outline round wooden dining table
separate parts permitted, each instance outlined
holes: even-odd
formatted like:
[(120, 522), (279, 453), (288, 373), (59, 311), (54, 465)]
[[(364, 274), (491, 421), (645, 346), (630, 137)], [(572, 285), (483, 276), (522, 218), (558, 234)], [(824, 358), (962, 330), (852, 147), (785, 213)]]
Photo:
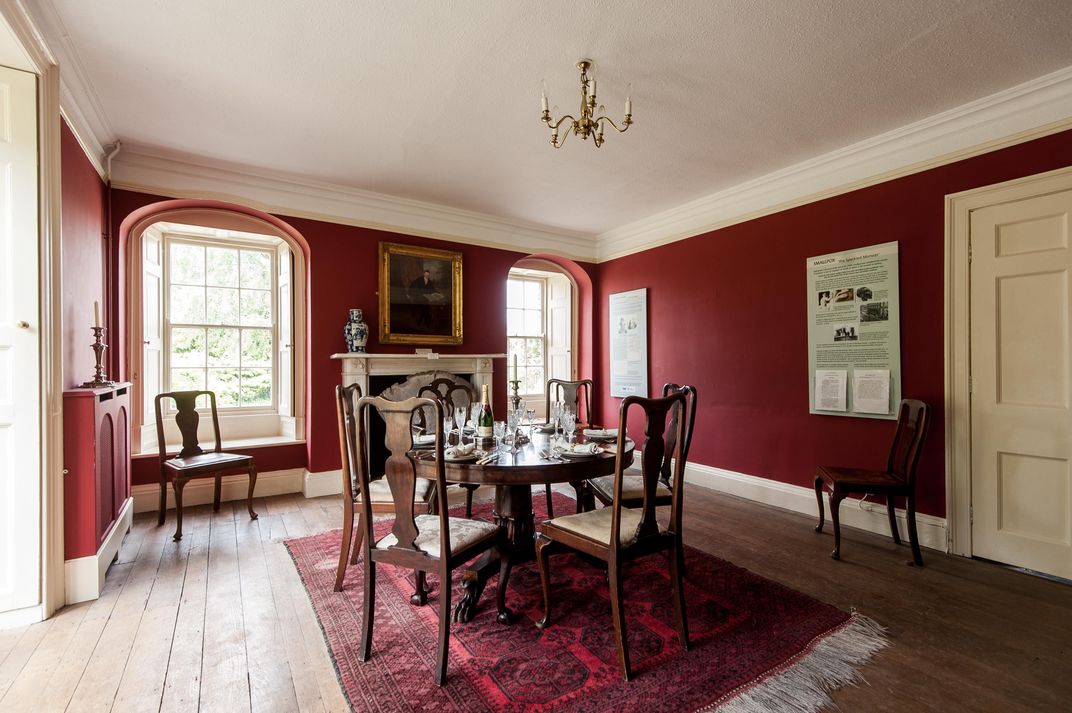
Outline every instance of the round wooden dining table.
[[(535, 522), (532, 497), (532, 485), (572, 483), (578, 495), (578, 512), (583, 507), (592, 508), (591, 497), (582, 485), (586, 479), (612, 474), (615, 469), (615, 442), (609, 443), (595, 456), (569, 459), (551, 454), (551, 435), (534, 431), (530, 440), (512, 452), (504, 450), (494, 462), (486, 463), (445, 461), (445, 478), (449, 482), (495, 485), (494, 521), (501, 529), (508, 560), (505, 569), (494, 549), (485, 553), (463, 574), (461, 596), (454, 609), (453, 621), (469, 622), (475, 614), (478, 601), (488, 579), (498, 574), (507, 577), (513, 565), (535, 559)], [(435, 478), (434, 459), (415, 457), (417, 476)], [(634, 443), (627, 440), (623, 456), (626, 460), (622, 468), (632, 464)], [(498, 617), (501, 623), (510, 623), (511, 613), (508, 609)], [(586, 443), (584, 435), (579, 433), (574, 442)]]

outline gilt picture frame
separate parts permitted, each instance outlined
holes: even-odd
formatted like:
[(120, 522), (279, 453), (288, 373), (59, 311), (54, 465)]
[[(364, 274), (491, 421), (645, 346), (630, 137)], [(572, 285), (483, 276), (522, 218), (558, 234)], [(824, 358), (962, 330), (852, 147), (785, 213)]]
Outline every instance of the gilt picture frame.
[(456, 345), (463, 343), (462, 278), (462, 253), (395, 243), (381, 242), (379, 246), (379, 322), (380, 342), (384, 344), (411, 344)]

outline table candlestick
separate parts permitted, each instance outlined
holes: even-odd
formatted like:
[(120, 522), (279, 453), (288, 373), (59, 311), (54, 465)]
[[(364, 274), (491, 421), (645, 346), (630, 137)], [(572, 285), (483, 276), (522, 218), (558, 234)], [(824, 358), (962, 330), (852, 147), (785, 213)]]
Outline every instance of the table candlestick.
[(515, 411), (521, 407), (521, 402), (522, 400), (519, 394), (519, 390), (520, 380), (516, 379), (507, 382), (511, 385), (511, 389), (513, 393), (510, 399), (512, 407)]
[(113, 385), (115, 382), (108, 380), (105, 375), (102, 363), (104, 353), (107, 348), (103, 341), (103, 335), (106, 328), (97, 326), (91, 328), (94, 333), (95, 342), (91, 345), (95, 355), (95, 374), (93, 380), (82, 383), (80, 387), (87, 388), (92, 388)]

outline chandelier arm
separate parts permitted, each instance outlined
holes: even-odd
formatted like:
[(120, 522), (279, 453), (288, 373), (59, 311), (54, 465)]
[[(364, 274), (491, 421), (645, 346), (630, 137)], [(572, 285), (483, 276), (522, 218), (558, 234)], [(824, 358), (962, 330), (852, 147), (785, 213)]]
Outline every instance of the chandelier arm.
[(568, 130), (561, 135), (561, 140), (556, 142), (558, 136), (557, 132), (552, 134), (552, 144), (556, 149), (562, 147), (565, 143), (569, 135), (572, 131)]
[(557, 132), (560, 127), (567, 119), (574, 123), (577, 120), (571, 115), (565, 115), (560, 117), (557, 122), (552, 123), (548, 120), (547, 124), (551, 130)]
[(629, 126), (633, 123), (631, 120), (627, 122), (623, 122), (623, 126), (620, 128), (613, 120), (606, 116), (602, 116), (596, 120), (598, 124), (600, 122), (605, 122), (611, 125), (617, 132), (622, 133), (628, 130)]

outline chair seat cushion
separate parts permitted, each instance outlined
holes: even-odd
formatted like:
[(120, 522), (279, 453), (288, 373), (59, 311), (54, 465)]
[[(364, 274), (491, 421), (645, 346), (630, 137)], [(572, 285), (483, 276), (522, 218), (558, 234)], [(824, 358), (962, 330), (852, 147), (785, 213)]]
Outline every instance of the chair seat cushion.
[[(458, 552), (482, 540), (495, 537), (499, 528), (494, 524), (479, 520), (449, 517), (448, 522), (450, 542), (452, 552)], [(440, 553), (440, 515), (416, 515), (415, 520), (419, 533), (414, 544), (418, 549), (427, 554), (438, 557)], [(376, 549), (387, 549), (397, 544), (397, 539), (393, 533), (387, 535), (376, 543)]]
[(206, 452), (201, 454), (182, 458), (177, 457), (166, 460), (165, 464), (169, 467), (179, 470), (208, 468), (214, 467), (219, 468), (232, 468), (243, 467), (253, 460), (252, 456), (223, 452)]
[(888, 472), (865, 469), (822, 466), (817, 469), (817, 474), (826, 481), (848, 487), (854, 486), (867, 487), (892, 487), (908, 485), (898, 477)]
[[(609, 547), (611, 540), (611, 531), (613, 508), (606, 507), (594, 510), (555, 518), (544, 523), (545, 533), (553, 528), (579, 535)], [(630, 509), (622, 509), (619, 536), (620, 543), (624, 546), (631, 542), (641, 521), (641, 511)], [(660, 530), (664, 529), (660, 523)]]
[[(644, 492), (643, 487), (643, 476), (636, 474), (623, 474), (622, 495), (623, 501), (642, 500)], [(600, 492), (608, 501), (613, 498), (614, 488), (614, 475), (608, 475), (589, 480), (589, 485)], [(670, 498), (672, 493), (660, 480), (657, 484), (655, 493), (657, 498)]]
[[(370, 482), (369, 487), (370, 499), (370, 503), (394, 503), (393, 499), (388, 481), (384, 477)], [(432, 481), (418, 477), (415, 482), (415, 489), (414, 502), (426, 500), (432, 487)]]

